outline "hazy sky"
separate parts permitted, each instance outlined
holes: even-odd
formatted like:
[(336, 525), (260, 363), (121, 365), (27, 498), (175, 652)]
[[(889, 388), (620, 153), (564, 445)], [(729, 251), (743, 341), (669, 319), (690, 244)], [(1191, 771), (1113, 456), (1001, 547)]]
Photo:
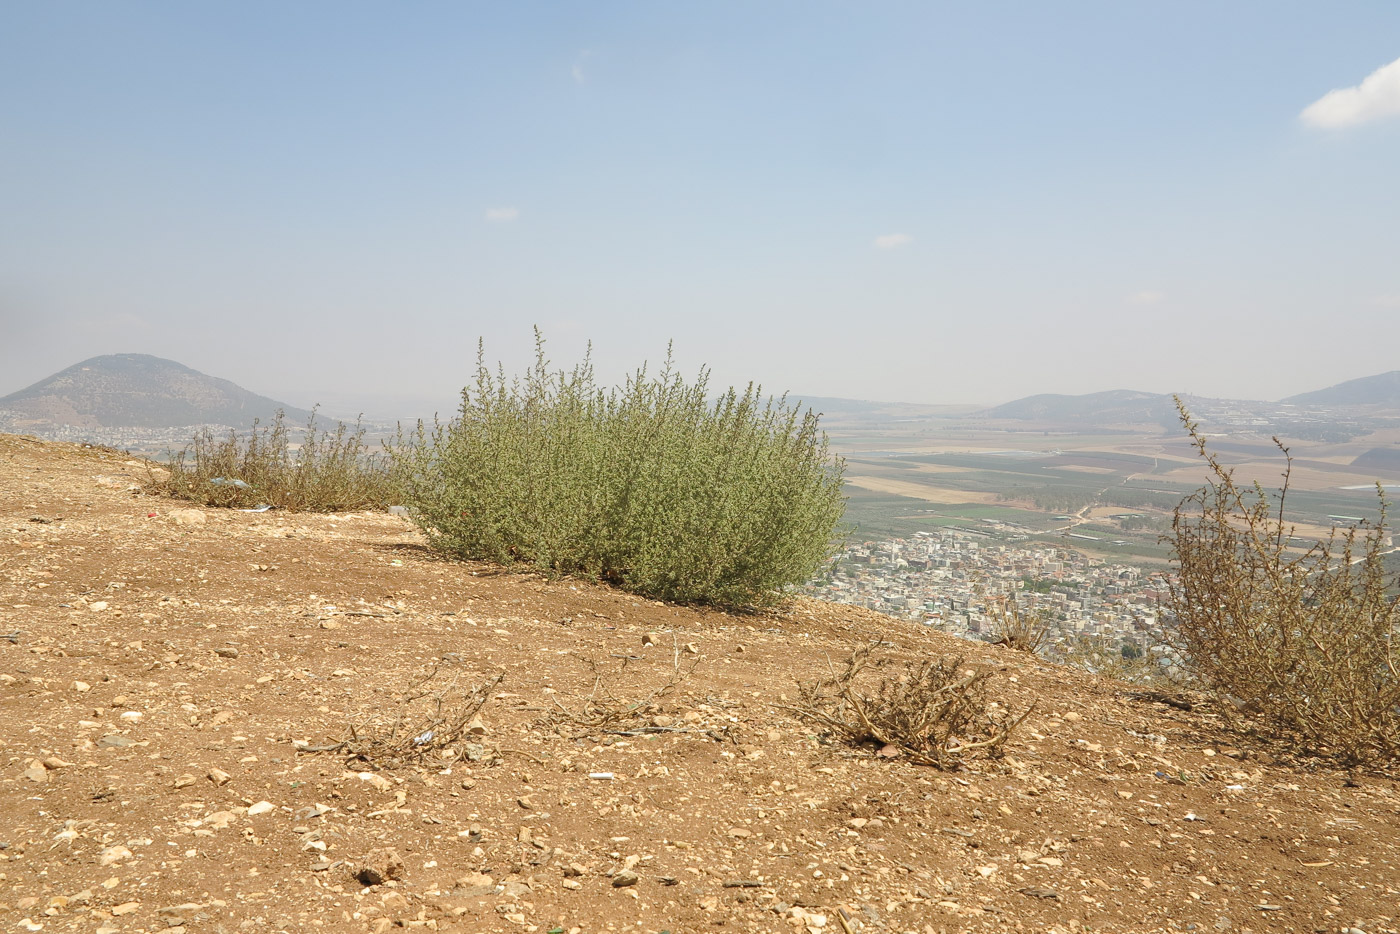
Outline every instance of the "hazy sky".
[(556, 363), (573, 362), (590, 338), (604, 378), (663, 355), (669, 339), (686, 373), (708, 363), (722, 384), (760, 381), (767, 390), (929, 403), (1000, 402), (1030, 393), (1136, 389), (1269, 399), (1400, 366), (1400, 2), (1368, 2), (769, 2), (119, 3), (0, 0), (0, 395), (94, 354), (137, 351), (168, 357), (294, 404), (404, 415), (451, 401), (472, 371), (477, 337), (512, 370), (528, 360), (532, 324), (544, 328)]

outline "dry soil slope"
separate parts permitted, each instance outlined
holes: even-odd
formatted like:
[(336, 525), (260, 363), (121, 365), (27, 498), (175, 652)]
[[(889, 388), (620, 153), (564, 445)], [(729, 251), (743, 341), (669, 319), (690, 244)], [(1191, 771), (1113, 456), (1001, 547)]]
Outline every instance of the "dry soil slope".
[[(772, 615), (738, 617), (653, 603), (605, 588), (533, 579), (435, 559), (405, 522), (382, 514), (333, 517), (206, 511), (202, 523), (135, 489), (143, 469), (122, 455), (0, 436), (0, 635), (0, 715), (0, 924), (7, 930), (380, 931), (403, 926), (458, 931), (884, 931), (1071, 930), (1393, 931), (1400, 897), (1395, 783), (1373, 775), (1348, 788), (1336, 773), (1300, 770), (1248, 749), (1206, 717), (1132, 699), (1122, 688), (998, 649), (974, 647), (866, 611), (803, 601)], [(906, 659), (956, 651), (994, 669), (1001, 703), (1037, 707), (1003, 760), (945, 773), (825, 742), (789, 714), (793, 679), (812, 676), (874, 637)], [(348, 725), (395, 709), (400, 692), (434, 668), (465, 686), (505, 673), (484, 710), (473, 761), (375, 770), (334, 753), (298, 751), (339, 740)], [(641, 698), (673, 669), (673, 640), (696, 670), (637, 725), (668, 730), (624, 735), (570, 721), (587, 696)], [(369, 854), (393, 846), (405, 865), (392, 884), (365, 888), (353, 876)]]

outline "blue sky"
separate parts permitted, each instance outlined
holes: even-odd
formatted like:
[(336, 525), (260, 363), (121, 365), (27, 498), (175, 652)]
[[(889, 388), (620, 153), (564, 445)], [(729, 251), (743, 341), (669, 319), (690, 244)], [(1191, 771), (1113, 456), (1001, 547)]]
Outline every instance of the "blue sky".
[(1000, 402), (1031, 393), (1137, 389), (1270, 399), (1400, 367), (1400, 65), (1400, 3), (414, 3), (0, 3), (0, 395), (100, 352), (153, 352), (296, 404), (397, 415), (450, 404), (473, 367), (477, 337), (511, 370), (525, 365), (538, 323), (558, 364), (573, 362), (591, 339), (601, 375), (611, 380), (674, 343), (683, 370), (711, 366), (716, 380), (815, 395), (936, 403)]

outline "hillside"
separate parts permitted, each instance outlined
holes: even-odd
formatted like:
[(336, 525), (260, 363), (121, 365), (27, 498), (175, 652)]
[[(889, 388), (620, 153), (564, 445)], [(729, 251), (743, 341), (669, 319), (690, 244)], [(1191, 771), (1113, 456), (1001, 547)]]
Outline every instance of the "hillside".
[[(605, 587), (530, 577), (436, 558), (406, 520), (383, 514), (323, 516), (192, 509), (139, 491), (147, 466), (124, 455), (0, 435), (0, 921), (6, 930), (209, 931), (647, 931), (963, 932), (968, 931), (1397, 931), (1400, 899), (1400, 789), (1391, 777), (1345, 775), (1277, 760), (1199, 709), (1177, 710), (1114, 683), (849, 607), (800, 600), (777, 612), (739, 616), (646, 601)], [(1000, 760), (976, 759), (944, 772), (842, 744), (795, 717), (795, 680), (816, 678), (875, 639), (897, 661), (957, 654), (992, 673), (991, 694), (1014, 712), (1036, 705)], [(467, 694), (485, 685), (477, 721), (457, 720)], [(376, 751), (372, 739), (396, 739), (397, 749)]]
[(1053, 394), (1033, 395), (994, 407), (978, 414), (988, 418), (1026, 420), (1071, 424), (1138, 424), (1142, 423), (1174, 425), (1178, 419), (1171, 395), (1122, 390), (1077, 395)]
[(143, 354), (115, 354), (91, 358), (0, 399), (0, 408), (15, 412), (15, 421), (27, 430), (50, 425), (69, 425), (81, 428), (139, 427), (144, 428), (169, 428), (205, 424), (246, 427), (256, 418), (267, 420), (280, 408), (296, 424), (304, 423), (311, 413), (251, 392), (227, 380), (211, 377), (170, 360)]
[(1296, 405), (1375, 405), (1400, 406), (1400, 369), (1385, 373), (1346, 381), (1323, 389), (1291, 396), (1280, 401)]

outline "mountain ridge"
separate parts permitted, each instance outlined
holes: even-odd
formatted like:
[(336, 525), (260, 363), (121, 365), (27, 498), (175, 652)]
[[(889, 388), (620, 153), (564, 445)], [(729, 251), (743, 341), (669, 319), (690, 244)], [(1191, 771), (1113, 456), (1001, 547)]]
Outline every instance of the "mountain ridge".
[(69, 425), (80, 428), (136, 427), (157, 429), (202, 424), (246, 426), (256, 419), (269, 420), (279, 409), (292, 421), (303, 421), (311, 417), (311, 412), (247, 390), (229, 380), (207, 375), (177, 362), (147, 354), (107, 354), (84, 360), (0, 399), (0, 409), (8, 409), (29, 425)]

